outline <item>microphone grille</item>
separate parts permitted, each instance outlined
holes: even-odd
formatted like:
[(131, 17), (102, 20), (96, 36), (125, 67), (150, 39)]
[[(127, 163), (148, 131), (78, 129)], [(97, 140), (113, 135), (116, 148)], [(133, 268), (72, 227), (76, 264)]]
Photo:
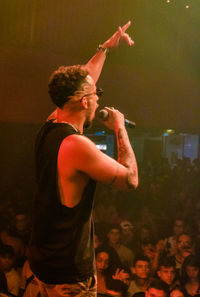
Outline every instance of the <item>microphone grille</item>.
[(104, 109), (103, 109), (99, 111), (99, 115), (100, 119), (105, 120), (109, 119), (108, 118), (108, 111)]

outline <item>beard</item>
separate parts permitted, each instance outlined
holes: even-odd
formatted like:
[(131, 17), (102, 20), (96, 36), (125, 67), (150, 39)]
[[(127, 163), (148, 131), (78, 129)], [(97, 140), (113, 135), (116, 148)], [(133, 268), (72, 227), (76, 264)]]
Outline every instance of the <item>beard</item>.
[(87, 119), (86, 120), (83, 127), (85, 129), (83, 130), (88, 129), (91, 127), (92, 127), (93, 122), (91, 120)]
[(83, 127), (84, 129), (88, 129), (92, 127), (93, 121), (93, 120), (95, 120), (90, 118), (94, 116), (91, 116), (91, 111), (89, 111), (84, 124)]

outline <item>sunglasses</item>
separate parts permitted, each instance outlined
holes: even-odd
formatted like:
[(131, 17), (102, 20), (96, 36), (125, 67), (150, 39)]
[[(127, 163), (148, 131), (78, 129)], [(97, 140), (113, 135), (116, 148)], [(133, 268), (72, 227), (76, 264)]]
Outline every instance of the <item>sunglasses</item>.
[(80, 100), (80, 103), (84, 97), (92, 95), (97, 95), (99, 97), (103, 94), (103, 90), (101, 88), (97, 88), (96, 91), (96, 92), (83, 95)]

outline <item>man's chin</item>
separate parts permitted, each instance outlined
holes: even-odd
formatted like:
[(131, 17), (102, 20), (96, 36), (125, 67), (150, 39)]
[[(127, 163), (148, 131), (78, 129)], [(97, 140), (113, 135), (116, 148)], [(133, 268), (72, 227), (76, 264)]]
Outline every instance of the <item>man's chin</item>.
[(86, 130), (92, 127), (93, 123), (92, 121), (86, 121), (84, 124), (83, 128), (85, 129), (83, 130)]

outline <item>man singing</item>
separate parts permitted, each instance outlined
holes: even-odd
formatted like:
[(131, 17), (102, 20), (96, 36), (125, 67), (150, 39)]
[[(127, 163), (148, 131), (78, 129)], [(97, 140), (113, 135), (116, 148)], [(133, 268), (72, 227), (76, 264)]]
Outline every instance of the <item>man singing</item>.
[(98, 106), (98, 101), (102, 91), (96, 88), (96, 84), (102, 69), (106, 56), (106, 51), (117, 46), (120, 41), (125, 40), (130, 46), (134, 43), (126, 32), (131, 23), (129, 22), (117, 30), (109, 39), (100, 46), (97, 52), (85, 66), (62, 66), (52, 74), (49, 84), (49, 94), (57, 108), (41, 129), (37, 137), (35, 150), (36, 164), (37, 191), (35, 197), (33, 217), (33, 226), (29, 257), (30, 265), (41, 292), (41, 296), (55, 297), (62, 296), (96, 296), (96, 286), (94, 260), (93, 233), (93, 226), (91, 215), (96, 181), (101, 182), (122, 190), (136, 189), (138, 182), (138, 176), (136, 160), (124, 124), (124, 115), (113, 108), (106, 107), (109, 117), (104, 123), (106, 127), (114, 131), (116, 135), (118, 147), (118, 160), (116, 161), (98, 150), (93, 142), (83, 135), (83, 129), (91, 124), (95, 116), (95, 112)]

